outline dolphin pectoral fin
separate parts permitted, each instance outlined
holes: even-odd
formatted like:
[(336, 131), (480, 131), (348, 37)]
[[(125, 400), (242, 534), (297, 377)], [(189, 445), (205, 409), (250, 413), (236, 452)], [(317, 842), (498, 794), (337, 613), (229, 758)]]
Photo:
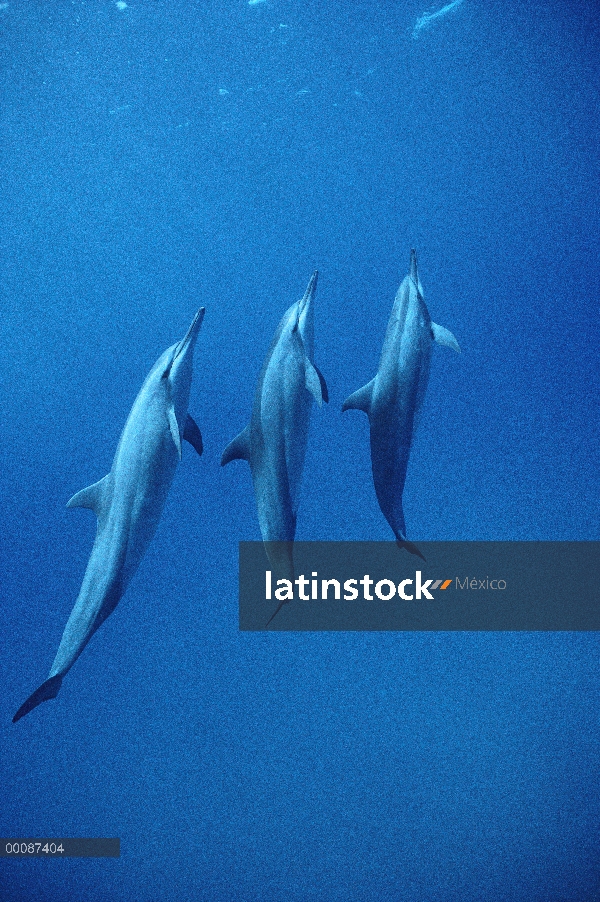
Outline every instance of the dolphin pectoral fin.
[(325, 403), (329, 403), (329, 397), (328, 388), (324, 377), (318, 367), (314, 364), (314, 368), (318, 376), (320, 381), (322, 398)]
[[(305, 385), (307, 389), (313, 397), (319, 406), (322, 406), (324, 395), (322, 389), (324, 382), (323, 378), (311, 361), (306, 356), (305, 361)], [(325, 399), (327, 401), (328, 394)], [(327, 393), (326, 385), (325, 392)]]
[(228, 444), (223, 453), (221, 459), (221, 466), (224, 466), (230, 462), (237, 459), (250, 461), (250, 426), (248, 426)]
[(197, 452), (201, 456), (203, 452), (203, 442), (200, 430), (193, 418), (188, 413), (183, 437)]
[(410, 542), (406, 540), (397, 539), (396, 543), (401, 550), (403, 548), (415, 555), (420, 557), (426, 563), (426, 559), (415, 544)]
[(355, 409), (363, 411), (369, 416), (370, 410), (375, 378), (367, 384), (349, 396), (342, 406), (342, 412), (351, 409)]
[(431, 324), (432, 336), (433, 338), (438, 344), (449, 347), (459, 353), (460, 353), (460, 348), (456, 339), (450, 331), (443, 327), (432, 322)]
[(92, 509), (98, 516), (102, 506), (107, 482), (111, 474), (107, 474), (103, 479), (83, 489), (71, 497), (67, 504), (67, 508), (76, 508), (78, 507)]
[(58, 674), (46, 680), (23, 704), (19, 709), (13, 718), (12, 722), (15, 723), (44, 701), (52, 699), (56, 697), (61, 687), (62, 681), (62, 675)]
[(171, 434), (177, 450), (180, 460), (182, 455), (181, 438), (173, 404), (168, 409), (168, 417)]

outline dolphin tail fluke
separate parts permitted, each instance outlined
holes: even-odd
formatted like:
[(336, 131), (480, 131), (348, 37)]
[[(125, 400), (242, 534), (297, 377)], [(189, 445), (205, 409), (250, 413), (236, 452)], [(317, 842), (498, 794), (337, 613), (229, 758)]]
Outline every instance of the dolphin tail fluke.
[(403, 539), (397, 539), (396, 543), (400, 549), (405, 549), (411, 553), (421, 558), (426, 563), (426, 559), (415, 544)]
[(375, 379), (372, 379), (369, 383), (358, 390), (348, 397), (342, 406), (342, 412), (351, 409), (355, 409), (363, 411), (368, 415), (370, 414), (371, 402)]
[(60, 690), (62, 682), (62, 675), (58, 674), (46, 680), (23, 704), (19, 709), (13, 718), (12, 722), (15, 723), (43, 702), (55, 698)]
[(461, 352), (457, 340), (451, 332), (445, 328), (432, 322), (431, 325), (433, 339), (439, 344), (450, 348), (459, 353)]
[(250, 460), (250, 427), (248, 426), (228, 444), (223, 453), (221, 459), (221, 467), (236, 459)]

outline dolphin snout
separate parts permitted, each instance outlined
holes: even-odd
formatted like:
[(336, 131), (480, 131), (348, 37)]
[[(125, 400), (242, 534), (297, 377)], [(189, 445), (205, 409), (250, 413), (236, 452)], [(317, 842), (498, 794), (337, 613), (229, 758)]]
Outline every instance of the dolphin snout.
[(205, 313), (205, 308), (201, 307), (197, 312), (184, 338), (181, 343), (181, 350), (184, 350), (191, 342), (196, 340), (199, 331), (202, 324)]
[(201, 307), (197, 312), (185, 336), (180, 342), (174, 355), (172, 363), (179, 357), (186, 354), (189, 349), (193, 350), (205, 313), (205, 308)]
[(415, 285), (418, 285), (418, 271), (416, 250), (411, 248), (410, 267), (410, 278), (414, 281)]
[(318, 276), (318, 271), (315, 271), (312, 275), (309, 281), (307, 288), (300, 304), (301, 310), (308, 304), (312, 301), (315, 295), (317, 286)]

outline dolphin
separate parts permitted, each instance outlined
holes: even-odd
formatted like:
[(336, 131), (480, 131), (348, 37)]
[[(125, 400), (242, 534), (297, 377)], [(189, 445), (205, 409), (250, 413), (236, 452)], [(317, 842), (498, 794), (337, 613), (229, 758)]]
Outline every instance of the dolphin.
[(274, 569), (286, 578), (293, 580), (292, 543), (295, 536), (299, 495), (307, 443), (311, 408), (313, 399), (321, 406), (323, 401), (328, 402), (328, 390), (323, 376), (313, 362), (314, 328), (313, 302), (319, 273), (315, 271), (301, 300), (291, 305), (281, 319), (265, 359), (256, 389), (250, 423), (224, 450), (221, 460), (222, 467), (236, 459), (248, 460), (250, 466), (256, 499), (260, 530), (268, 557)]
[(121, 435), (110, 472), (104, 478), (74, 495), (66, 505), (70, 508), (80, 507), (92, 509), (98, 517), (96, 536), (79, 595), (67, 623), (49, 676), (23, 704), (12, 719), (15, 723), (45, 700), (56, 698), (64, 676), (77, 659), (95, 632), (114, 610), (138, 567), (157, 527), (182, 452), (182, 438), (190, 442), (200, 455), (203, 449), (200, 430), (188, 412), (194, 349), (205, 310), (200, 308), (183, 339), (164, 352), (151, 369), (134, 403)]
[(348, 397), (342, 407), (342, 411), (356, 409), (364, 411), (369, 417), (372, 472), (379, 506), (395, 535), (398, 545), (423, 558), (416, 546), (407, 541), (402, 500), (411, 445), (428, 382), (433, 341), (461, 352), (454, 335), (446, 329), (432, 322), (424, 300), (422, 286), (419, 280), (415, 249), (411, 253), (410, 270), (397, 292), (387, 328), (377, 374), (369, 383)]

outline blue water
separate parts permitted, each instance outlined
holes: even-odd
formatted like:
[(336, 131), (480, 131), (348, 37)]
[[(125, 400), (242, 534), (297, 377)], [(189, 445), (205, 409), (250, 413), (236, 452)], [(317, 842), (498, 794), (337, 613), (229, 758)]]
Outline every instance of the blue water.
[[(256, 378), (276, 324), (318, 267), (315, 360), (328, 381), (331, 404), (314, 412), (298, 524), (298, 539), (391, 539), (376, 500), (370, 473), (367, 418), (340, 410), (343, 398), (374, 376), (392, 301), (415, 246), (430, 316), (457, 335), (463, 354), (435, 347), (429, 388), (409, 466), (404, 505), (410, 539), (599, 539), (598, 300), (600, 289), (599, 29), (597, 2), (465, 1), (412, 37), (417, 18), (438, 8), (415, 0), (380, 2), (132, 0), (124, 10), (107, 0), (47, 3), (13, 0), (1, 10), (0, 202), (2, 459), (0, 473), (2, 607), (0, 836), (119, 836), (120, 860), (0, 861), (1, 902), (208, 900), (212, 902), (354, 902), (359, 900), (561, 902), (600, 899), (600, 666), (597, 634), (239, 634), (237, 627), (237, 541), (260, 538), (246, 463), (219, 468), (220, 452), (248, 421)], [(69, 673), (59, 696), (12, 726), (14, 711), (46, 676), (82, 580), (95, 530), (93, 514), (64, 508), (70, 495), (106, 474), (131, 404), (155, 358), (183, 334), (200, 303), (208, 310), (198, 344), (190, 410), (204, 432), (205, 455), (186, 449), (157, 534), (126, 596)]]

